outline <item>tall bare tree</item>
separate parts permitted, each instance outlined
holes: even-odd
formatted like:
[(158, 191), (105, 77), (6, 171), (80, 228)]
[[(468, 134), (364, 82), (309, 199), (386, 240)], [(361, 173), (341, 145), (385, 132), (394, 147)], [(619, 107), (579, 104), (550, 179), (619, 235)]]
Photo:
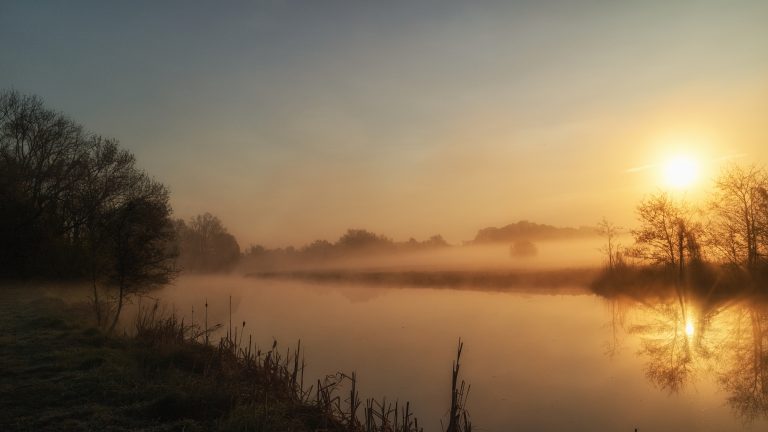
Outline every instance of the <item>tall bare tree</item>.
[(716, 252), (723, 261), (740, 266), (750, 271), (756, 269), (761, 262), (765, 260), (768, 249), (768, 220), (766, 220), (766, 208), (768, 208), (768, 176), (764, 170), (754, 165), (743, 167), (733, 164), (724, 169), (715, 182), (716, 190), (710, 206), (713, 217), (710, 223), (709, 232), (710, 242)]
[(640, 222), (640, 227), (631, 231), (635, 239), (635, 252), (638, 256), (677, 271), (679, 277), (683, 277), (687, 256), (695, 259), (699, 259), (699, 249), (696, 239), (696, 233), (699, 229), (698, 225), (693, 219), (693, 211), (685, 202), (677, 202), (666, 192), (660, 192), (644, 199), (637, 207), (637, 212)]
[(122, 203), (105, 214), (108, 246), (111, 250), (112, 265), (108, 274), (109, 279), (116, 288), (113, 295), (113, 315), (110, 332), (116, 325), (127, 297), (140, 294), (153, 287), (167, 283), (175, 277), (175, 233), (170, 214), (169, 196), (165, 186), (145, 176), (140, 175), (135, 178), (131, 192)]
[(620, 246), (617, 242), (616, 238), (623, 228), (618, 226), (612, 222), (608, 221), (604, 216), (597, 226), (598, 233), (604, 237), (606, 242), (601, 251), (607, 256), (608, 269), (611, 271), (615, 270), (618, 263), (621, 260), (619, 248)]

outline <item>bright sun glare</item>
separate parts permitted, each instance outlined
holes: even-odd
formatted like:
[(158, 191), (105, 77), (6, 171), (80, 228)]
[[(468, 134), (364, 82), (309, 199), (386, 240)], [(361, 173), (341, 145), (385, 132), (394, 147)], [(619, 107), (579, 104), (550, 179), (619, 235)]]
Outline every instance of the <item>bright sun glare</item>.
[(698, 165), (695, 159), (685, 156), (677, 156), (668, 160), (664, 166), (664, 179), (666, 184), (671, 187), (680, 189), (691, 186), (698, 179)]
[(686, 335), (691, 336), (694, 334), (695, 330), (694, 326), (692, 321), (687, 321), (685, 327), (685, 331)]

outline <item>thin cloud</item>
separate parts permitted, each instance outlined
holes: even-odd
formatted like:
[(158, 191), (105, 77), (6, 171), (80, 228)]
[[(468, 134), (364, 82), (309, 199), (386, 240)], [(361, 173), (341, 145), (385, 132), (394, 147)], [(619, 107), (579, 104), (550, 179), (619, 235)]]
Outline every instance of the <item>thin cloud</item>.
[(630, 168), (624, 171), (627, 173), (633, 173), (642, 171), (654, 168), (658, 165), (656, 164), (646, 164), (648, 165), (644, 165)]

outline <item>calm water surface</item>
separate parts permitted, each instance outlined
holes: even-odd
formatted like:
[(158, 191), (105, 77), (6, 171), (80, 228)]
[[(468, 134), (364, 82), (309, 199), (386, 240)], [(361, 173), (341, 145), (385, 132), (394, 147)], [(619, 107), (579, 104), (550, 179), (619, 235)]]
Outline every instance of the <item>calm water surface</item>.
[(348, 285), (332, 286), (289, 280), (265, 280), (231, 277), (186, 277), (160, 293), (160, 300), (191, 319), (193, 306), (199, 323), (206, 298), (209, 304), (209, 322), (229, 323), (229, 296), (232, 295), (232, 319), (265, 348), (276, 338), (285, 349), (301, 338), (307, 359), (307, 382), (338, 371), (356, 371), (361, 395), (408, 400), (427, 431), (438, 431), (449, 404), (450, 370), (459, 336), (465, 341), (462, 375), (471, 385), (468, 407), (477, 430), (601, 431), (699, 431), (768, 430), (768, 307), (753, 304), (707, 305), (675, 301), (613, 301), (572, 289), (564, 293), (496, 292)]

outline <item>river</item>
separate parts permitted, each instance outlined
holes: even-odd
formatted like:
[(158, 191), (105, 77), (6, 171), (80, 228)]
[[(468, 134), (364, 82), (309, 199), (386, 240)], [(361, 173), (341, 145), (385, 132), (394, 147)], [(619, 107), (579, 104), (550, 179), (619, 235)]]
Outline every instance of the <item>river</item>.
[(407, 401), (427, 431), (438, 431), (449, 405), (451, 367), (459, 337), (465, 343), (460, 376), (472, 385), (467, 405), (476, 430), (491, 431), (529, 430), (548, 431), (681, 431), (768, 430), (768, 305), (740, 302), (723, 304), (654, 300), (607, 300), (577, 286), (564, 289), (519, 289), (512, 292), (439, 288), (376, 286), (357, 283), (323, 284), (300, 280), (186, 276), (156, 294), (163, 306), (198, 322), (202, 322), (207, 300), (209, 325), (221, 323), (229, 327), (231, 298), (231, 321), (264, 348), (270, 347), (275, 339), (284, 350), (300, 340), (306, 356), (305, 380), (308, 386), (318, 378), (339, 371), (356, 372), (361, 396)]

